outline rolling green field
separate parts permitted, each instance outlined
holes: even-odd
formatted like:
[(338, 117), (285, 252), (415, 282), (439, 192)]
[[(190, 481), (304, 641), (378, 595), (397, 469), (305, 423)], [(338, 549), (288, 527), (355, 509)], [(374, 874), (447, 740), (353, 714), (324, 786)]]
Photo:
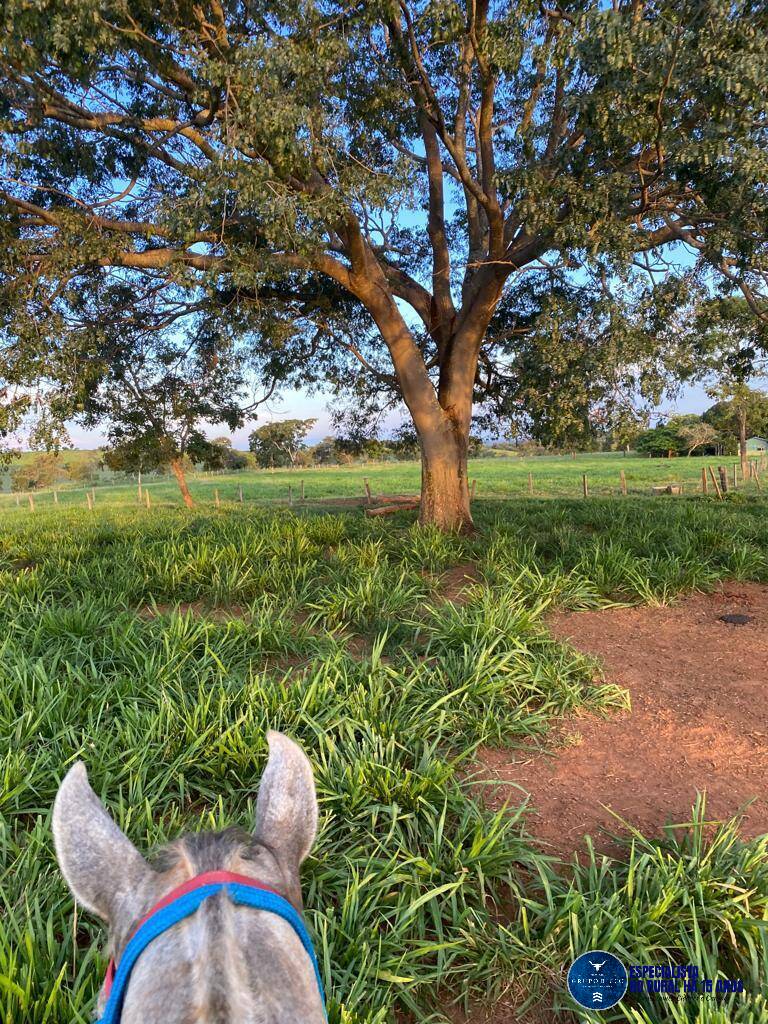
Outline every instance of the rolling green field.
[[(477, 481), (478, 498), (509, 499), (529, 495), (529, 473), (532, 477), (533, 497), (574, 497), (583, 495), (583, 474), (587, 475), (589, 494), (597, 496), (619, 495), (621, 491), (620, 472), (624, 471), (629, 494), (647, 496), (654, 485), (682, 483), (687, 493), (695, 493), (700, 487), (702, 467), (726, 465), (732, 479), (734, 457), (651, 459), (613, 453), (580, 454), (574, 459), (567, 455), (475, 459), (469, 462), (469, 476)], [(420, 463), (405, 462), (291, 470), (257, 470), (226, 474), (190, 474), (189, 483), (193, 495), (198, 501), (213, 503), (217, 489), (222, 502), (238, 502), (241, 486), (245, 501), (287, 504), (290, 485), (294, 502), (299, 500), (302, 479), (307, 502), (363, 495), (366, 477), (374, 494), (417, 493), (420, 485)], [(136, 504), (136, 483), (96, 483), (97, 501), (118, 505)], [(180, 497), (174, 478), (151, 477), (145, 480), (154, 503), (179, 505)], [(73, 487), (67, 484), (60, 487), (60, 504), (85, 504), (85, 486)], [(17, 501), (26, 506), (26, 497), (0, 493), (0, 508), (13, 508)], [(35, 494), (35, 505), (53, 505), (52, 491)], [(750, 481), (746, 487), (748, 493), (757, 493), (757, 485)]]
[[(471, 761), (478, 745), (514, 746), (580, 706), (607, 715), (627, 705), (626, 693), (596, 681), (596, 664), (550, 637), (543, 618), (551, 607), (588, 608), (616, 602), (660, 602), (727, 577), (768, 581), (768, 502), (743, 494), (721, 503), (710, 497), (491, 500), (519, 494), (529, 468), (511, 463), (478, 462), (477, 536), (463, 539), (412, 528), (406, 513), (382, 523), (359, 513), (228, 505), (189, 512), (157, 503), (152, 511), (102, 500), (91, 514), (81, 507), (9, 511), (0, 528), (0, 1019), (6, 1024), (87, 1022), (105, 965), (102, 927), (74, 906), (53, 859), (49, 811), (60, 779), (75, 758), (86, 760), (92, 784), (135, 843), (149, 848), (184, 831), (251, 823), (267, 728), (282, 729), (302, 742), (315, 767), (321, 808), (320, 838), (304, 870), (305, 900), (329, 999), (330, 1024), (394, 1024), (395, 1020), (438, 1021), (447, 1004), (506, 994), (521, 1006), (544, 1000), (544, 1019), (626, 1021), (635, 1024), (765, 1024), (768, 975), (768, 851), (764, 839), (743, 843), (729, 824), (712, 836), (699, 806), (684, 839), (636, 840), (621, 858), (586, 857), (567, 871), (529, 841), (523, 800), (495, 815), (484, 809)], [(745, 995), (681, 1001), (634, 995), (606, 1014), (576, 1017), (564, 989), (565, 971), (575, 955), (591, 948), (610, 948), (629, 963), (697, 963), (708, 977), (743, 977)], [(588, 465), (610, 487), (621, 464), (641, 475), (644, 462), (596, 456), (580, 462), (529, 460), (564, 486)], [(462, 604), (443, 599), (444, 573), (471, 561), (479, 579)], [(329, 494), (358, 489), (362, 471), (328, 470), (302, 474)], [(415, 487), (418, 468), (366, 469), (375, 490)], [(288, 473), (243, 477), (252, 498), (277, 498)], [(649, 481), (688, 462), (648, 465)], [(197, 481), (197, 497), (209, 496), (213, 481)]]

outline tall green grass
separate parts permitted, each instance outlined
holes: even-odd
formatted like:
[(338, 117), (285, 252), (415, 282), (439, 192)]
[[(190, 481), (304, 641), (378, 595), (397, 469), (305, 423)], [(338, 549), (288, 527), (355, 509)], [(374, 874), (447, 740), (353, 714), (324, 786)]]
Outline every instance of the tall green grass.
[[(703, 979), (742, 979), (745, 995), (648, 995), (626, 997), (612, 1014), (588, 1015), (584, 1019), (624, 1021), (640, 1024), (668, 1021), (672, 1024), (719, 1024), (727, 1022), (763, 1022), (768, 1019), (765, 990), (768, 973), (768, 837), (746, 842), (740, 839), (736, 820), (719, 824), (707, 821), (704, 800), (699, 798), (687, 826), (665, 829), (665, 836), (651, 840), (636, 832), (622, 842), (625, 855), (617, 857), (598, 856), (592, 848), (573, 867), (570, 884), (559, 883), (541, 889), (542, 902), (531, 901), (527, 910), (537, 921), (540, 954), (553, 963), (568, 963), (586, 949), (609, 949), (627, 964), (697, 965)], [(567, 996), (560, 998), (555, 1006), (568, 1006)]]
[[(593, 859), (565, 875), (528, 839), (523, 805), (489, 813), (478, 798), (471, 760), (479, 744), (515, 745), (581, 705), (606, 713), (627, 703), (623, 691), (595, 683), (596, 665), (550, 638), (542, 619), (552, 606), (585, 607), (639, 600), (662, 601), (691, 586), (708, 587), (721, 577), (768, 578), (766, 505), (679, 502), (661, 519), (651, 502), (520, 503), (513, 516), (479, 504), (482, 532), (475, 538), (450, 537), (346, 516), (232, 509), (215, 513), (105, 509), (11, 517), (0, 538), (0, 1020), (36, 1024), (87, 1021), (104, 966), (98, 924), (75, 910), (51, 854), (50, 809), (59, 780), (76, 757), (86, 760), (92, 783), (135, 843), (149, 848), (188, 830), (251, 823), (268, 728), (283, 729), (304, 744), (316, 768), (322, 827), (304, 876), (308, 913), (330, 998), (331, 1022), (386, 1024), (399, 1011), (426, 1022), (445, 1001), (492, 997), (510, 986), (518, 999), (560, 999), (569, 958), (600, 940), (634, 961), (693, 959), (715, 972), (742, 972), (753, 993), (765, 984), (766, 854), (764, 843), (741, 844), (732, 829), (709, 841), (698, 817), (686, 841), (658, 846), (639, 838), (624, 860)], [(641, 999), (627, 1001), (616, 1020), (715, 1023), (721, 1010)], [(442, 573), (471, 559), (481, 576), (457, 605), (442, 601)], [(740, 997), (727, 1012), (738, 1021), (763, 1020), (760, 1000)]]

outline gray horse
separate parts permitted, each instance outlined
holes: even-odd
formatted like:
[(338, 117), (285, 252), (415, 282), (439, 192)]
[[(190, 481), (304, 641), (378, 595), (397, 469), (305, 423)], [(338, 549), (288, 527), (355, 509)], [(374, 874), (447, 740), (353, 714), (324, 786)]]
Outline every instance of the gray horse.
[[(282, 734), (269, 732), (269, 759), (259, 786), (253, 835), (233, 829), (219, 834), (191, 834), (165, 847), (149, 863), (116, 825), (90, 787), (83, 763), (74, 764), (60, 786), (53, 810), (53, 832), (60, 867), (77, 901), (108, 923), (110, 952), (117, 962), (138, 921), (172, 890), (204, 872), (225, 871), (255, 879), (284, 896), (298, 912), (302, 906), (299, 869), (315, 838), (318, 811), (311, 765), (299, 747)], [(121, 1024), (322, 1024), (326, 1016), (311, 960), (292, 926), (273, 912), (235, 904), (224, 889), (209, 898), (191, 915), (154, 939), (139, 957), (131, 973), (122, 1008)], [(104, 1012), (106, 993), (103, 987), (98, 1004), (100, 1014)]]

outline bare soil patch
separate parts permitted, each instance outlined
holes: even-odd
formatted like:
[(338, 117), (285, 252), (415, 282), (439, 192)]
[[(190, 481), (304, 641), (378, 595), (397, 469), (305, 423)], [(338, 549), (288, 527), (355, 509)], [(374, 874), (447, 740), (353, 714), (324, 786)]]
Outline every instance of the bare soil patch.
[(150, 620), (174, 613), (182, 616), (189, 614), (197, 618), (203, 618), (218, 622), (248, 618), (248, 611), (242, 606), (237, 604), (228, 606), (211, 606), (201, 601), (195, 602), (165, 603), (154, 605), (146, 605), (140, 608), (137, 613), (138, 617), (145, 620)]
[(39, 563), (30, 559), (20, 558), (22, 559), (17, 559), (11, 562), (11, 568), (18, 574), (31, 571), (36, 568)]
[(493, 1004), (485, 1006), (481, 1005), (475, 1006), (467, 1013), (454, 1007), (441, 1006), (442, 1011), (452, 1024), (550, 1024), (555, 1020), (560, 1024), (565, 1024), (576, 1019), (570, 1012), (565, 1011), (556, 1015), (546, 999), (522, 1014), (518, 1004), (523, 1000), (516, 1001), (515, 995), (511, 994)]
[(444, 601), (449, 601), (459, 605), (466, 602), (469, 590), (482, 581), (482, 576), (478, 567), (472, 562), (466, 562), (458, 565), (442, 574), (439, 581), (440, 595)]
[[(560, 724), (560, 748), (547, 752), (539, 746), (523, 753), (489, 749), (480, 752), (482, 776), (499, 781), (485, 793), (489, 803), (496, 806), (507, 800), (519, 803), (525, 792), (531, 794), (530, 830), (549, 850), (567, 858), (591, 835), (598, 850), (612, 850), (611, 837), (626, 831), (611, 811), (647, 834), (658, 835), (666, 824), (687, 822), (697, 791), (706, 792), (708, 819), (727, 819), (751, 801), (742, 824), (746, 838), (768, 832), (768, 586), (730, 582), (711, 594), (694, 594), (673, 607), (639, 607), (557, 615), (548, 622), (553, 634), (603, 661), (607, 679), (629, 689), (633, 710), (611, 717), (575, 716)], [(749, 623), (737, 626), (720, 620), (720, 615), (749, 615)]]

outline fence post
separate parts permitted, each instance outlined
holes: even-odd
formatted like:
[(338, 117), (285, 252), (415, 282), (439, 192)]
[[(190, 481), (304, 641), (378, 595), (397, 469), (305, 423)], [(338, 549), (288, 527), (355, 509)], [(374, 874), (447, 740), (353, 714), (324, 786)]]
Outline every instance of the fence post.
[(708, 485), (706, 467), (701, 467), (701, 478), (702, 494), (708, 494)]
[(471, 483), (470, 496), (470, 501), (474, 500), (476, 491), (477, 480), (473, 479)]
[(738, 464), (733, 464), (732, 474), (733, 482), (733, 489), (736, 490), (738, 485), (737, 474)]
[(29, 492), (28, 497), (30, 509), (33, 513), (35, 510), (35, 505), (33, 495)]
[(220, 498), (218, 489), (215, 489), (215, 506), (217, 509), (220, 508)]
[(528, 472), (528, 492), (531, 496), (533, 493), (533, 479), (532, 472)]
[(238, 493), (239, 495), (239, 502), (243, 504), (243, 491), (242, 484), (240, 484)]
[(86, 494), (86, 498), (87, 506), (89, 511), (93, 511), (93, 501), (91, 492), (87, 491)]
[(621, 491), (623, 495), (627, 495), (627, 488), (625, 472), (622, 468), (620, 471), (620, 477)]
[(288, 505), (292, 507), (293, 501), (293, 492), (292, 485), (288, 483)]
[(144, 491), (146, 506), (148, 510), (151, 508), (151, 502), (150, 493), (149, 489), (145, 487)]
[(141, 469), (138, 472), (138, 500), (140, 504), (142, 500), (142, 484)]
[(716, 478), (713, 470), (710, 465), (708, 468), (709, 473), (712, 483), (715, 488), (716, 493), (719, 499), (722, 499), (723, 496), (719, 485)]
[(304, 502), (305, 500), (305, 482), (303, 478), (300, 482), (300, 487), (301, 501)]
[(724, 466), (718, 466), (718, 474), (720, 478), (721, 489), (724, 495), (728, 490), (728, 481), (727, 468)]
[(585, 498), (589, 496), (588, 481), (587, 474), (583, 472), (582, 476), (583, 494)]
[(372, 503), (372, 497), (371, 490), (369, 484), (368, 478), (366, 477), (363, 482), (364, 482), (364, 486), (367, 498), (367, 503), (370, 504)]

